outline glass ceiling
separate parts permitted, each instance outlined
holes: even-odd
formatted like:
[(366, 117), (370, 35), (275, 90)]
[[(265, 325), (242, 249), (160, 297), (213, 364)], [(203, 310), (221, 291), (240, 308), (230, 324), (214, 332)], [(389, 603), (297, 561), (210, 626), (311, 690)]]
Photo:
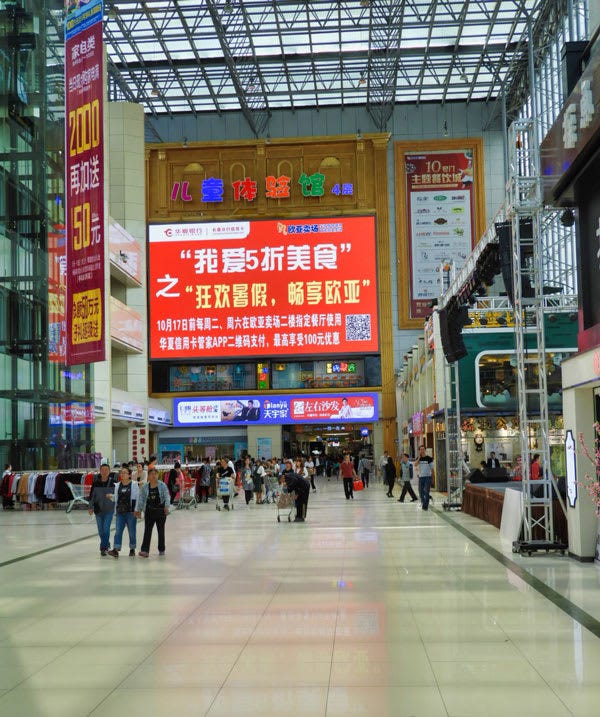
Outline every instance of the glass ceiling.
[(284, 108), (366, 105), (378, 128), (383, 131), (396, 103), (494, 100), (513, 76), (519, 60), (526, 60), (529, 16), (533, 27), (543, 21), (545, 12), (569, 4), (560, 0), (315, 0), (301, 2), (290, 0), (147, 0), (106, 0), (105, 38), (109, 60), (109, 99), (125, 99), (142, 103), (147, 114), (241, 110), (257, 136), (264, 132), (271, 109)]

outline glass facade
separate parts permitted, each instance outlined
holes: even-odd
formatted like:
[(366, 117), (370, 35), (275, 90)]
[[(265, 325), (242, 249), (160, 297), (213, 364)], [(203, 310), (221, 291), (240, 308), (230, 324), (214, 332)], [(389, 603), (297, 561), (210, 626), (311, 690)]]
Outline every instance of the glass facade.
[[(16, 469), (75, 467), (78, 453), (88, 453), (93, 451), (93, 410), (90, 367), (66, 367), (61, 361), (61, 339), (64, 335), (64, 320), (57, 320), (61, 310), (61, 293), (49, 289), (57, 264), (59, 276), (64, 248), (64, 168), (62, 156), (64, 141), (64, 100), (63, 5), (55, 2), (0, 2), (0, 463), (9, 463)], [(50, 313), (53, 317), (55, 331), (49, 331)]]

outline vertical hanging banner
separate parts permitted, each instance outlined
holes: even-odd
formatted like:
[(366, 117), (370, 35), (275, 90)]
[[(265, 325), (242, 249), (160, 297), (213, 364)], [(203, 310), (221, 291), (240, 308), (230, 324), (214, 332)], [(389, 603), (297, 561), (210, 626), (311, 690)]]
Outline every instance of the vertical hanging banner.
[(103, 7), (102, 0), (81, 1), (75, 6), (67, 5), (65, 27), (66, 136), (65, 141), (66, 160), (65, 164), (66, 224), (67, 229), (66, 268), (67, 364), (72, 365), (105, 360), (104, 220), (103, 55), (102, 32)]
[(65, 304), (66, 278), (66, 248), (65, 244), (66, 228), (61, 224), (55, 224), (47, 234), (48, 242), (48, 358), (50, 362), (65, 364), (66, 360), (66, 327)]
[(474, 245), (475, 230), (474, 223), (474, 185), (473, 154), (471, 150), (456, 152), (434, 152), (405, 154), (405, 171), (409, 249), (410, 289), (410, 318), (424, 318), (431, 313), (431, 302), (441, 294), (439, 267), (443, 264), (453, 264), (457, 271), (463, 266)]

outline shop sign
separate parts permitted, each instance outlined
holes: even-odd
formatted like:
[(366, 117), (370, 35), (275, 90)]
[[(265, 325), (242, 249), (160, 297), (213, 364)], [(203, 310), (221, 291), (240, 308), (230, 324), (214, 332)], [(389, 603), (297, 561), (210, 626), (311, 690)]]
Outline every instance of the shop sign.
[(299, 185), (298, 191), (305, 197), (321, 197), (325, 195), (326, 191), (337, 196), (353, 196), (354, 184), (334, 182), (333, 186), (327, 184), (326, 175), (317, 172), (310, 175), (302, 173), (295, 183), (291, 176), (283, 175), (277, 176), (269, 175), (264, 178), (264, 187), (259, 187), (259, 181), (250, 177), (246, 177), (242, 180), (236, 180), (227, 186), (222, 178), (212, 177), (200, 181), (199, 185), (191, 185), (189, 181), (176, 181), (172, 184), (170, 199), (174, 201), (193, 202), (197, 189), (200, 196), (200, 201), (207, 203), (220, 203), (225, 200), (226, 186), (234, 202), (245, 202), (250, 203), (256, 200), (260, 193), (268, 199), (290, 199), (292, 186)]
[(578, 156), (584, 152), (600, 128), (600, 113), (597, 108), (600, 97), (600, 52), (596, 52), (591, 58), (579, 81), (565, 103), (561, 112), (542, 142), (540, 148), (541, 164), (545, 203), (554, 204), (566, 187), (566, 177)]
[(348, 423), (378, 420), (378, 393), (353, 393), (343, 397), (339, 394), (297, 395), (276, 395), (268, 397), (244, 396), (235, 397), (193, 398), (174, 399), (174, 425), (183, 427), (190, 426), (212, 426), (271, 425), (313, 423)]
[(423, 433), (424, 414), (422, 412), (418, 412), (412, 415), (412, 431), (413, 435), (418, 436), (422, 435)]
[(568, 501), (571, 508), (575, 508), (577, 497), (577, 476), (576, 453), (576, 444), (571, 430), (566, 431), (565, 448), (566, 472), (567, 493)]

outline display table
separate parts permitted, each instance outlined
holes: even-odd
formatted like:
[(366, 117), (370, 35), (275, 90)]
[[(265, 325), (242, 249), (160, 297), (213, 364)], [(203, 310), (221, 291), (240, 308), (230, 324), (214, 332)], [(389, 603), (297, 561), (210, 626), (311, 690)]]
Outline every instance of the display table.
[[(496, 484), (466, 484), (463, 493), (462, 511), (480, 519), (500, 529), (501, 526), (505, 492), (507, 488), (516, 491), (522, 491), (522, 484), (518, 482)], [(559, 502), (556, 499), (553, 503), (553, 520), (556, 539), (568, 545), (568, 534), (567, 521)], [(541, 515), (542, 506), (535, 506), (533, 510), (533, 517), (537, 513)], [(537, 528), (534, 532), (533, 539), (543, 539)]]

